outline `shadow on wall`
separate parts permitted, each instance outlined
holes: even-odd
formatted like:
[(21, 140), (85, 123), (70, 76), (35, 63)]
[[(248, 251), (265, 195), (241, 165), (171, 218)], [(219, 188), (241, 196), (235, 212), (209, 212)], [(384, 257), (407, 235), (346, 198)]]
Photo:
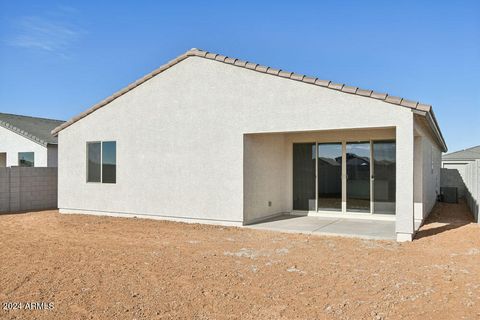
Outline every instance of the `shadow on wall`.
[(454, 204), (450, 203), (438, 202), (430, 214), (421, 228), (416, 234), (415, 239), (419, 239), (439, 234), (443, 232), (461, 227), (475, 222), (469, 208), (464, 199), (460, 199), (458, 203)]
[[(480, 223), (480, 218), (479, 216), (480, 204), (477, 202), (480, 201), (480, 197), (476, 197), (472, 194), (468, 188), (466, 188), (465, 191), (465, 200), (470, 208), (470, 210), (473, 215), (473, 221), (477, 223)], [(479, 194), (480, 196), (480, 191)]]
[(457, 169), (441, 168), (441, 186), (444, 187), (454, 187), (458, 188), (458, 197), (465, 197), (466, 187), (465, 183), (460, 173)]
[(460, 174), (458, 170), (453, 168), (449, 169), (445, 168), (441, 168), (441, 186), (444, 187), (452, 186), (458, 188), (459, 197), (464, 197), (469, 208), (474, 216), (475, 221), (479, 223), (480, 189), (480, 158), (467, 164), (462, 167), (464, 173)]

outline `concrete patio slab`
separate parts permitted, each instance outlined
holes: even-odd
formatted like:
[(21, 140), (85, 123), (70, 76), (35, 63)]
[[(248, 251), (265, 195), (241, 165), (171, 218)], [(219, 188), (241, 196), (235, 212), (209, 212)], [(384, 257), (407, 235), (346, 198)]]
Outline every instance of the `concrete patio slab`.
[(362, 219), (340, 218), (305, 216), (299, 216), (284, 214), (252, 225), (244, 226), (249, 228), (276, 231), (283, 232), (333, 236), (354, 237), (358, 238), (371, 239), (396, 240), (395, 227), (395, 221), (369, 220)]
[(287, 232), (311, 233), (319, 229), (337, 221), (339, 219), (333, 218), (321, 218), (305, 216), (301, 216), (289, 215), (285, 214), (285, 215), (274, 217), (259, 223), (254, 224), (246, 226), (251, 228), (258, 229), (262, 229)]
[(368, 239), (379, 239), (394, 240), (396, 239), (395, 226), (395, 221), (368, 220), (360, 219), (339, 219), (339, 220), (322, 228), (313, 231), (313, 234), (342, 236), (349, 237), (356, 237)]

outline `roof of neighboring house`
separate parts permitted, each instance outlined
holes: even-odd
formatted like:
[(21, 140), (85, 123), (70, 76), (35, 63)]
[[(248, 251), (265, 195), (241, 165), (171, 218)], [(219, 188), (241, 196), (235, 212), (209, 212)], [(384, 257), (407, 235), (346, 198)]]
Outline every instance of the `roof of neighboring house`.
[(446, 154), (442, 155), (442, 160), (473, 160), (480, 159), (480, 145), (469, 148)]
[(17, 115), (4, 113), (0, 113), (0, 126), (10, 130), (35, 142), (43, 146), (50, 144), (57, 144), (57, 137), (51, 134), (52, 130), (65, 122), (61, 120), (48, 119), (21, 115)]
[(189, 57), (194, 56), (216, 61), (259, 72), (306, 83), (339, 91), (379, 100), (411, 109), (417, 113), (429, 117), (429, 122), (443, 149), (447, 151), (446, 144), (439, 127), (431, 106), (429, 105), (399, 97), (391, 96), (386, 93), (382, 93), (343, 84), (334, 83), (330, 81), (278, 69), (273, 68), (242, 60), (193, 48), (143, 77), (95, 105), (89, 109), (69, 120), (53, 130), (52, 134), (56, 135), (60, 131), (76, 122), (109, 103), (157, 75)]

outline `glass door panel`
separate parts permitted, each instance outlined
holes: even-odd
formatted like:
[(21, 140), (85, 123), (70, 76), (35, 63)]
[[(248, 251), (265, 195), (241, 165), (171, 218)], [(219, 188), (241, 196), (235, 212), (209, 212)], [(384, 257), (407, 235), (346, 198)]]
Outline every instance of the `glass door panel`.
[(293, 210), (316, 210), (316, 187), (315, 189), (316, 179), (315, 175), (316, 169), (316, 147), (315, 143), (295, 143), (293, 146)]
[(330, 210), (341, 211), (342, 207), (342, 143), (329, 143), (327, 144), (318, 144), (318, 210)]
[(382, 214), (395, 214), (396, 180), (396, 145), (394, 141), (375, 141), (373, 144), (373, 169), (374, 175), (373, 186), (373, 213)]
[(347, 190), (346, 199), (347, 211), (366, 212), (370, 212), (370, 177), (371, 179), (370, 170), (370, 142), (358, 142), (354, 143), (346, 143), (346, 175)]

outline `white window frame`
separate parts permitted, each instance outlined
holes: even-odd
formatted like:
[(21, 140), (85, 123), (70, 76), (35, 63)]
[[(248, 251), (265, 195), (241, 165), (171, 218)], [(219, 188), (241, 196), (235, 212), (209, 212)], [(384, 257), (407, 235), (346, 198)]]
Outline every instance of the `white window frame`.
[[(86, 183), (91, 184), (89, 183), (96, 184), (116, 184), (117, 182), (117, 177), (116, 172), (117, 164), (115, 160), (115, 182), (103, 182), (103, 144), (107, 142), (115, 142), (115, 154), (117, 149), (116, 150), (117, 141), (115, 140), (105, 140), (103, 141), (87, 141), (85, 147), (86, 145), (86, 158), (85, 156), (86, 162), (86, 169), (85, 173), (86, 173), (85, 179)], [(90, 144), (98, 144), (96, 143), (100, 144), (100, 181), (88, 181), (89, 171), (89, 162), (88, 164), (89, 157), (89, 153), (88, 148)]]

